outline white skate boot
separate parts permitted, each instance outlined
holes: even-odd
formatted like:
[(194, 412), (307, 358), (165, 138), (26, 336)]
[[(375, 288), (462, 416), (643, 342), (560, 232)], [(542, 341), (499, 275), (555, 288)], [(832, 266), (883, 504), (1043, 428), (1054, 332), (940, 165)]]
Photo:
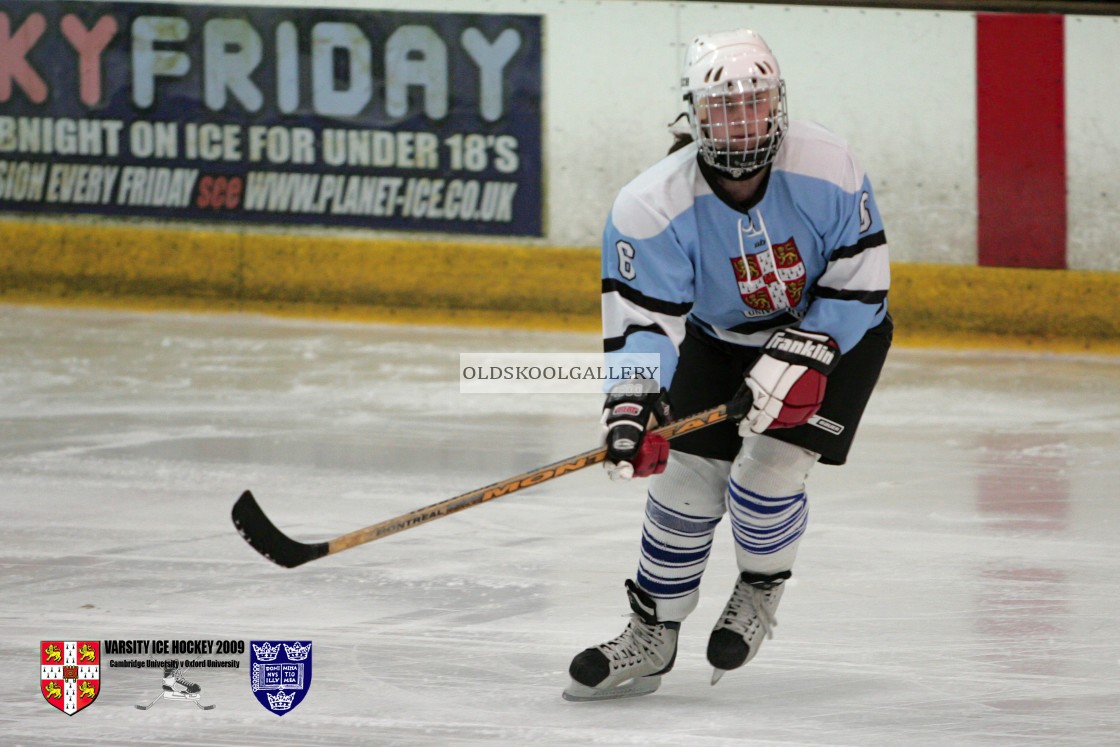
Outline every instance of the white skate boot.
[(564, 699), (572, 701), (589, 701), (639, 696), (651, 693), (659, 688), (661, 676), (671, 670), (675, 659), (680, 622), (658, 622), (655, 601), (629, 578), (626, 582), (627, 593), (633, 613), (627, 626), (621, 635), (598, 646), (584, 650), (572, 660), (569, 671), (573, 681), (562, 694)]
[(726, 671), (740, 667), (755, 657), (764, 639), (772, 637), (772, 628), (777, 625), (775, 614), (784, 589), (784, 581), (791, 577), (791, 573), (787, 571), (773, 575), (762, 575), (743, 572), (737, 581), (730, 598), (710, 637), (707, 650), (707, 658), (714, 668), (711, 684), (716, 684)]
[(180, 669), (164, 668), (163, 689), (167, 697), (179, 698), (198, 697), (201, 689), (199, 685), (191, 680), (185, 677)]
[(204, 705), (200, 702), (201, 694), (201, 688), (198, 684), (186, 677), (182, 669), (166, 667), (163, 670), (163, 684), (161, 693), (148, 703), (136, 704), (135, 708), (142, 710), (149, 710), (159, 702), (164, 700), (189, 702), (203, 710), (210, 710), (215, 708), (214, 704)]

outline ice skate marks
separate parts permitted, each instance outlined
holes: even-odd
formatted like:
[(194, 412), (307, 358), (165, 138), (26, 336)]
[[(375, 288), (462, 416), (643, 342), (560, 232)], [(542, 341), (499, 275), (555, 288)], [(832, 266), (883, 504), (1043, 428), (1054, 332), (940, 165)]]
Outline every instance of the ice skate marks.
[(40, 690), (47, 702), (70, 717), (93, 703), (100, 691), (100, 641), (40, 641), (40, 661), (41, 671)]
[(264, 708), (282, 717), (301, 703), (310, 687), (312, 672), (312, 641), (250, 641), (250, 669), (251, 687), (254, 695)]

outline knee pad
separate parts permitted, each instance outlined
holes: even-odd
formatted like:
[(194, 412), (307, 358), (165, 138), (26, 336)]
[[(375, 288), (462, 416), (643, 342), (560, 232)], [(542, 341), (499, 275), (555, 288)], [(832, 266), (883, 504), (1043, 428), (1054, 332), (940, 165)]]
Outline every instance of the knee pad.
[(803, 448), (763, 436), (747, 438), (731, 468), (726, 496), (740, 570), (762, 573), (788, 571), (792, 566), (800, 539), (807, 525), (808, 513), (805, 483), (808, 474), (820, 455)]
[(727, 461), (703, 457), (671, 450), (665, 471), (651, 478), (649, 495), (653, 502), (672, 511), (691, 516), (714, 518), (721, 517), (725, 509), (724, 494), (731, 465)]
[(811, 469), (819, 458), (819, 454), (795, 445), (764, 436), (744, 438), (743, 446), (731, 466), (729, 479), (750, 491), (773, 497), (787, 496), (804, 492), (805, 481)]

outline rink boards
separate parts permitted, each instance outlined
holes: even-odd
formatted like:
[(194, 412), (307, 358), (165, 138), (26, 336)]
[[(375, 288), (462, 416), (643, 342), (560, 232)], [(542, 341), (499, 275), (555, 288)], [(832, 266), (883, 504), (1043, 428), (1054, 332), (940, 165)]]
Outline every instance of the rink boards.
[[(1, 221), (4, 251), (0, 252), (0, 296), (3, 300), (141, 307), (234, 309), (370, 320), (517, 326), (542, 329), (594, 330), (599, 324), (599, 258), (597, 250), (449, 240), (425, 241), (291, 233), (243, 233), (238, 231)], [(1045, 349), (1120, 352), (1120, 273), (983, 267), (961, 265), (894, 263), (890, 303), (902, 343), (996, 344)]]

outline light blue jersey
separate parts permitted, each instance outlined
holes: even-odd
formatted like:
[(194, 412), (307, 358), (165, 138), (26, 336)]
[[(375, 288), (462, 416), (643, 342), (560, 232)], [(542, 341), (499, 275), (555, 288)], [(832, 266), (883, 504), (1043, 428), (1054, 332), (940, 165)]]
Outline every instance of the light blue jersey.
[(761, 346), (775, 330), (793, 326), (830, 335), (845, 353), (886, 316), (890, 276), (887, 241), (869, 181), (845, 141), (818, 125), (796, 121), (790, 125), (760, 199), (748, 210), (736, 210), (714, 194), (700, 170), (695, 143), (671, 154), (627, 184), (617, 196), (604, 232), (602, 262), (602, 304), (605, 348), (617, 365), (631, 353), (660, 353), (662, 387), (672, 382), (687, 320), (714, 337), (738, 345)]

